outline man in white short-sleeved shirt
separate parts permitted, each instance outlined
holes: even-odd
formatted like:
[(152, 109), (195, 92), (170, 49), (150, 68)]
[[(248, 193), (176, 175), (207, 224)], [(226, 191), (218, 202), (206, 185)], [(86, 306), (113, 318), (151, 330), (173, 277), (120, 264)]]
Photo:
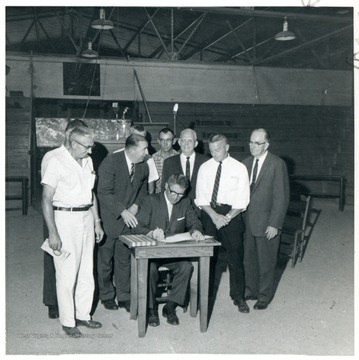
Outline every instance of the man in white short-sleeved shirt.
[[(68, 147), (50, 157), (42, 174), (43, 193), (42, 198), (42, 207), (49, 234), (49, 245), (54, 253), (54, 261), (56, 272), (56, 285), (60, 322), (66, 334), (72, 337), (81, 337), (81, 333), (77, 326), (84, 326), (91, 329), (101, 328), (101, 323), (92, 320), (90, 314), (94, 292), (93, 263), (93, 252), (95, 241), (95, 233), (97, 242), (101, 241), (104, 234), (100, 221), (98, 212), (97, 201), (92, 190), (94, 185), (95, 176), (91, 159), (89, 155), (94, 144), (93, 132), (89, 129), (84, 127), (77, 127), (70, 133)], [(65, 250), (70, 253), (66, 260), (61, 260), (60, 253)]]

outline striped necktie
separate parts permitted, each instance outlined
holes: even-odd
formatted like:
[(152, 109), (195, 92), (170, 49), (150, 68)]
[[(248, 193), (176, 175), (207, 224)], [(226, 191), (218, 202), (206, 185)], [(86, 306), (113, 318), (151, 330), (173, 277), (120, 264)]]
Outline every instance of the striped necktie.
[(253, 189), (254, 189), (257, 176), (258, 168), (258, 163), (259, 159), (256, 159), (256, 161), (253, 171), (252, 181), (250, 186), (250, 190), (253, 191)]
[(135, 167), (134, 163), (131, 163), (130, 176), (130, 180), (132, 184), (133, 181), (135, 169)]
[(211, 203), (212, 208), (216, 208), (217, 198), (218, 191), (219, 187), (221, 172), (222, 166), (222, 162), (220, 161), (218, 166), (215, 180), (212, 194)]

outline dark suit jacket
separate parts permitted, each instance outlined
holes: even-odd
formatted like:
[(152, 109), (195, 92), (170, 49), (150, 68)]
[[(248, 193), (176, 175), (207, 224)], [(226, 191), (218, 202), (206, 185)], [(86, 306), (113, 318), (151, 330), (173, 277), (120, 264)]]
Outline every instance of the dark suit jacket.
[(121, 152), (110, 154), (104, 159), (99, 168), (98, 196), (102, 221), (104, 226), (104, 230), (107, 236), (113, 238), (118, 237), (123, 231), (125, 224), (121, 216), (122, 211), (129, 208), (132, 204), (140, 205), (148, 193), (147, 187), (149, 171), (147, 163), (143, 162), (135, 165), (135, 170), (133, 184), (130, 179), (124, 151)]
[(163, 192), (158, 194), (152, 194), (146, 197), (146, 198), (142, 204), (137, 217), (139, 223), (136, 228), (131, 229), (134, 234), (147, 234), (148, 232), (157, 228), (161, 228), (167, 236), (188, 231), (192, 233), (195, 229), (203, 233), (202, 225), (191, 203), (190, 199), (184, 198), (179, 202), (173, 205), (171, 218), (169, 219), (166, 201)]
[[(250, 202), (245, 213), (246, 227), (247, 232), (247, 226), (254, 236), (264, 236), (267, 227), (272, 226), (281, 230), (289, 203), (289, 181), (287, 167), (284, 161), (277, 156), (268, 152), (267, 156), (263, 164), (254, 188), (251, 194)], [(253, 155), (242, 162), (246, 167), (250, 178), (254, 159)]]
[[(180, 154), (168, 158), (164, 160), (162, 175), (162, 192), (165, 188), (165, 184), (170, 176), (176, 173), (180, 173), (185, 175), (182, 168), (180, 158)], [(206, 155), (196, 153), (195, 158), (192, 175), (190, 183), (190, 186), (187, 191), (187, 195), (190, 199), (195, 200), (195, 194), (196, 186), (198, 171), (200, 166), (209, 159)]]

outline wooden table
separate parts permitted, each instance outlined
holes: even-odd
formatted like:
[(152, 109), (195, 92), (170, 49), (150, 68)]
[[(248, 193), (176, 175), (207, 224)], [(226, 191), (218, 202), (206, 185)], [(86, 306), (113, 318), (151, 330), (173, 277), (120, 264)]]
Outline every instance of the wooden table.
[[(208, 303), (209, 281), (209, 272), (210, 258), (213, 254), (214, 246), (222, 245), (214, 239), (207, 239), (203, 241), (198, 241), (192, 240), (174, 243), (157, 242), (157, 245), (143, 246), (129, 245), (132, 254), (131, 259), (131, 319), (136, 319), (138, 313), (138, 337), (144, 337), (146, 333), (147, 292), (148, 282), (148, 259), (171, 258), (198, 258), (199, 263), (198, 274), (194, 271), (191, 281), (191, 291), (197, 291), (197, 280), (199, 277), (199, 300), (200, 322), (200, 332), (206, 332), (208, 323)], [(197, 308), (196, 304), (191, 303), (191, 316), (196, 316)], [(121, 235), (119, 239), (126, 243)], [(126, 235), (127, 239), (133, 235)]]

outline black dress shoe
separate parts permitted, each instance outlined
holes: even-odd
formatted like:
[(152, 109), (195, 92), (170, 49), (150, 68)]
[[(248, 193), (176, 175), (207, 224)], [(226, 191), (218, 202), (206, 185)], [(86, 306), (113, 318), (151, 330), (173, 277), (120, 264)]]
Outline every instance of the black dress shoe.
[(69, 337), (78, 338), (82, 336), (82, 334), (78, 328), (76, 327), (70, 327), (62, 326), (62, 327), (64, 331)]
[(125, 308), (127, 312), (130, 312), (130, 301), (128, 300), (126, 301), (118, 301), (118, 308)]
[(263, 301), (257, 301), (253, 308), (256, 310), (263, 310), (267, 309), (268, 305), (268, 303)]
[(167, 317), (167, 322), (172, 325), (179, 325), (179, 320), (176, 314), (174, 309), (171, 308), (166, 305), (165, 305), (162, 310), (162, 314), (166, 319)]
[(149, 313), (148, 324), (149, 326), (156, 327), (160, 325), (159, 317), (158, 315), (158, 311), (159, 310), (149, 309)]
[(242, 313), (249, 313), (250, 311), (250, 310), (246, 302), (244, 301), (246, 300), (240, 299), (235, 301), (235, 305), (238, 306), (238, 311)]
[(76, 326), (84, 326), (91, 329), (97, 329), (102, 327), (102, 324), (99, 322), (91, 320), (80, 320), (76, 319)]
[(59, 318), (59, 310), (57, 305), (48, 305), (48, 317), (51, 319), (55, 319)]
[(104, 305), (105, 309), (110, 310), (118, 310), (118, 307), (116, 303), (113, 299), (108, 299), (110, 300), (104, 300), (100, 302)]

